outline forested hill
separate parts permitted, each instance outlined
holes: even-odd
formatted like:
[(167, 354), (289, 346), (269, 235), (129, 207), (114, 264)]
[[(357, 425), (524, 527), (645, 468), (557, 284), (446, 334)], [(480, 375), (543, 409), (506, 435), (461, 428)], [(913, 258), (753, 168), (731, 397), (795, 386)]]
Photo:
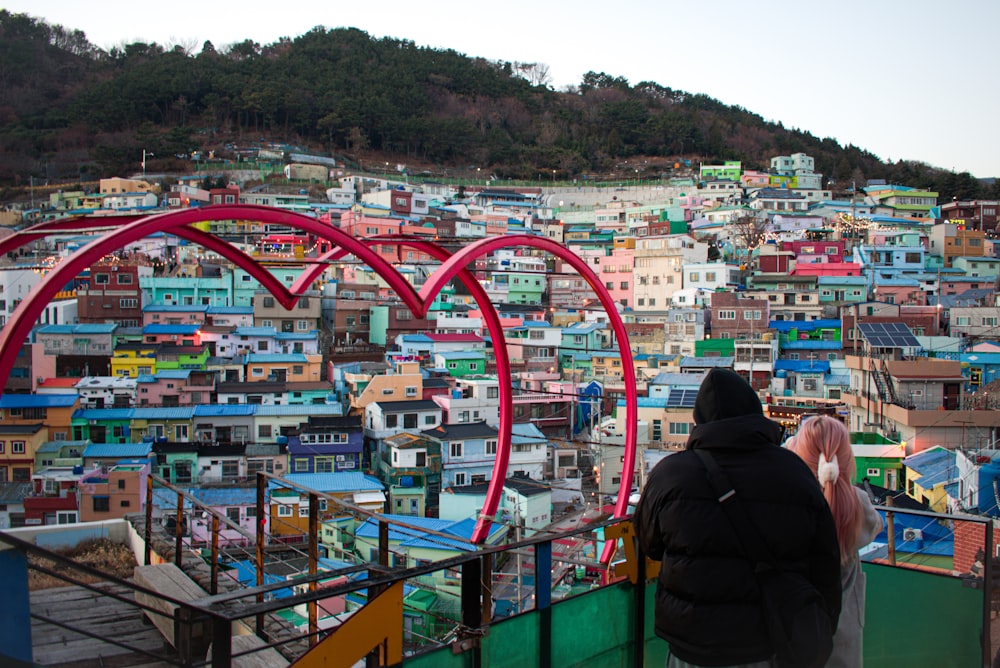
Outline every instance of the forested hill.
[(815, 158), (817, 170), (841, 185), (877, 178), (937, 190), (943, 199), (998, 196), (967, 173), (957, 174), (910, 161), (886, 165), (864, 150), (771, 123), (748, 110), (650, 82), (631, 83), (619, 76), (590, 72), (572, 90), (554, 91), (546, 85), (545, 66), (490, 61), (397, 39), (376, 39), (357, 29), (315, 29), (296, 38), (265, 45), (249, 41), (218, 47), (207, 41), (200, 48), (134, 43), (104, 51), (93, 46), (82, 32), (0, 10), (0, 183), (9, 185), (35, 179), (89, 178), (134, 172), (143, 148), (158, 158), (234, 143), (286, 142), (351, 158), (381, 159), (460, 171), (475, 165), (501, 178), (535, 178), (540, 174), (561, 180), (588, 174), (621, 173), (624, 160), (649, 170), (645, 178), (682, 156), (696, 162), (742, 161), (748, 169), (766, 169), (772, 156), (803, 152)]

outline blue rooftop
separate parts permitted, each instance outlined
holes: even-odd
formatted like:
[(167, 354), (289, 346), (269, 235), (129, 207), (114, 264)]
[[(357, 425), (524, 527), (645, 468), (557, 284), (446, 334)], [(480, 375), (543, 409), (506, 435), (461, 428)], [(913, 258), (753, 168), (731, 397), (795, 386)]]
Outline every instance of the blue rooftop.
[(960, 476), (956, 464), (956, 456), (954, 451), (948, 450), (939, 446), (931, 448), (909, 456), (903, 459), (903, 464), (914, 474), (909, 478), (927, 490), (939, 484), (946, 484)]
[(149, 457), (152, 452), (152, 443), (124, 443), (120, 444), (106, 443), (94, 443), (85, 447), (82, 454), (83, 458), (144, 458)]
[(247, 355), (247, 363), (306, 363), (308, 360), (304, 354), (298, 353), (275, 353), (271, 354), (265, 353), (252, 353)]
[(43, 408), (50, 408), (71, 407), (78, 401), (79, 397), (78, 393), (67, 394), (5, 394), (0, 397), (0, 409)]
[(36, 334), (112, 334), (119, 325), (113, 324), (91, 324), (61, 325), (46, 325), (36, 330)]
[(233, 336), (247, 336), (272, 337), (276, 335), (277, 331), (274, 327), (238, 327), (233, 331)]
[(211, 404), (209, 405), (199, 405), (194, 407), (194, 416), (199, 417), (229, 417), (250, 416), (255, 414), (256, 404)]
[[(332, 473), (286, 473), (285, 479), (315, 490), (326, 493), (341, 492), (370, 491), (384, 491), (384, 485), (378, 479), (359, 472), (334, 472)], [(270, 490), (286, 487), (270, 480), (269, 485)]]
[(198, 333), (201, 327), (199, 324), (148, 324), (143, 329), (143, 334), (154, 335), (193, 335)]
[(781, 370), (802, 373), (829, 373), (830, 369), (830, 365), (829, 361), (812, 360), (776, 360), (774, 364), (774, 370), (777, 371)]
[(485, 354), (479, 350), (469, 350), (465, 351), (455, 351), (439, 352), (435, 354), (441, 357), (445, 360), (470, 359), (485, 359)]

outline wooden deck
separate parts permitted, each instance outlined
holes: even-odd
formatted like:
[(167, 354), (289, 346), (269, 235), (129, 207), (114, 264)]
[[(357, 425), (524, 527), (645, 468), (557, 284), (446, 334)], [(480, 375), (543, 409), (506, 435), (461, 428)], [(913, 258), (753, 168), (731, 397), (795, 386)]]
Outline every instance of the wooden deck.
[[(69, 586), (31, 592), (31, 627), (34, 664), (41, 666), (58, 666), (64, 668), (161, 668), (178, 665), (178, 653), (165, 641), (160, 633), (144, 616), (142, 609), (79, 586)], [(35, 619), (33, 615), (40, 615), (96, 635), (100, 638), (110, 638), (134, 648), (155, 654), (159, 659)], [(132, 590), (112, 585), (103, 585), (104, 589), (133, 600)]]

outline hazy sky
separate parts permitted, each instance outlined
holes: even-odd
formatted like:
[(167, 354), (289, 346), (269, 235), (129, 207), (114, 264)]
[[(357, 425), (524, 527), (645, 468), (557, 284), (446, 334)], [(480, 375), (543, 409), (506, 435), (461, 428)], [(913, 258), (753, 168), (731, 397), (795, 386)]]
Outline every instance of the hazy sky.
[(515, 0), (504, 2), (357, 0), (350, 2), (302, 0), (281, 3), (233, 2), (175, 2), (132, 4), (102, 0), (7, 0), (2, 7), (85, 32), (92, 43), (103, 48), (138, 41), (199, 46), (208, 39), (218, 48), (249, 38), (264, 44), (302, 34), (317, 26), (358, 28), (376, 37), (386, 36), (490, 59), (548, 64), (555, 89), (578, 83), (589, 70), (626, 78), (632, 85), (644, 80), (691, 93), (702, 93), (761, 115), (765, 119), (868, 150), (884, 160), (912, 159), (980, 177), (1000, 176), (1000, 136), (995, 119), (1000, 95), (996, 28), (1000, 23), (1000, 3), (996, 0), (955, 0), (945, 3), (916, 0), (847, 0), (825, 4), (751, 3), (744, 0), (715, 0), (706, 3), (668, 0), (550, 2)]

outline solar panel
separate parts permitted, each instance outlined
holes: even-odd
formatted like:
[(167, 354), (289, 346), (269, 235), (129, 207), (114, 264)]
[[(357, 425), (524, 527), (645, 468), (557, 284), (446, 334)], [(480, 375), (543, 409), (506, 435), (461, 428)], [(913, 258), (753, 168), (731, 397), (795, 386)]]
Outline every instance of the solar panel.
[(671, 389), (667, 399), (666, 408), (693, 408), (697, 394), (697, 390), (691, 389)]
[(872, 347), (883, 348), (919, 348), (920, 344), (906, 324), (902, 323), (861, 323), (857, 326), (863, 337)]

